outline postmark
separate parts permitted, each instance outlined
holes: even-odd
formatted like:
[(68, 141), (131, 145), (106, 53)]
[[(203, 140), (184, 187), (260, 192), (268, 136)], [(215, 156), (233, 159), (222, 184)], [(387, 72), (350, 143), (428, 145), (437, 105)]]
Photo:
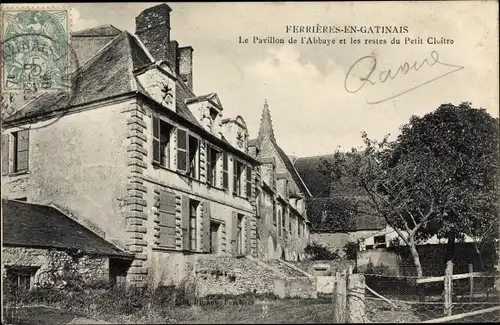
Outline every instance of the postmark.
[[(2, 55), (0, 62), (0, 70), (2, 74), (0, 99), (1, 109), (1, 118), (3, 122), (25, 107), (25, 105), (41, 96), (56, 96), (54, 103), (53, 111), (61, 111), (70, 104), (79, 87), (78, 76), (80, 66), (76, 53), (70, 45), (70, 39), (69, 10), (65, 8), (47, 8), (33, 5), (22, 8), (3, 9), (1, 15)], [(44, 127), (53, 123), (62, 117), (63, 111), (57, 118), (45, 123), (41, 123), (37, 128)]]
[(15, 91), (23, 91), (27, 89), (31, 91), (46, 90), (58, 90), (69, 87), (68, 71), (70, 64), (70, 59), (68, 17), (68, 10), (48, 10), (35, 8), (26, 10), (2, 10), (3, 61), (2, 82), (4, 92)]

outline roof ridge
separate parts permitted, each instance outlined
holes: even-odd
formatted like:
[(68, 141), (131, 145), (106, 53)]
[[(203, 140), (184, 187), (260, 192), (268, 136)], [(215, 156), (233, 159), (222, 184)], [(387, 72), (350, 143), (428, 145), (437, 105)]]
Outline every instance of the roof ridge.
[[(85, 34), (85, 32), (95, 31), (99, 29), (106, 28), (108, 28), (114, 30), (118, 34), (122, 32), (123, 31), (111, 24), (101, 24), (96, 26), (79, 30), (72, 32), (71, 33), (72, 36), (84, 36)], [(100, 35), (103, 36), (112, 36), (112, 34), (110, 35)], [(99, 36), (97, 35), (88, 35), (91, 36)]]

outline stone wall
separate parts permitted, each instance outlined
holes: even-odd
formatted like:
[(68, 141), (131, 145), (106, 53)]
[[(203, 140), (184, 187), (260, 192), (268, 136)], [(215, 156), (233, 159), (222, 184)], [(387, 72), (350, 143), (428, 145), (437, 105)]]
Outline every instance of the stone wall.
[(266, 294), (274, 294), (281, 298), (288, 297), (317, 298), (316, 279), (303, 276), (288, 277), (283, 272), (264, 262), (249, 257), (245, 258), (236, 258), (228, 256), (211, 256), (207, 255), (200, 258), (196, 264), (195, 274), (196, 280), (196, 291), (198, 297), (221, 294), (234, 295), (239, 295), (247, 293)]
[(56, 275), (63, 277), (75, 275), (80, 276), (87, 282), (99, 280), (109, 280), (109, 257), (88, 255), (71, 255), (64, 251), (50, 249), (15, 247), (6, 247), (4, 246), (2, 250), (3, 255), (2, 262), (4, 267), (2, 277), (6, 275), (6, 267), (29, 267), (38, 268), (34, 276), (34, 284), (36, 285), (40, 279), (40, 275), (46, 273), (47, 270), (54, 270)]
[(280, 298), (289, 297), (312, 298), (317, 298), (316, 280), (315, 278), (301, 277), (294, 277), (292, 278), (281, 278), (275, 279), (274, 285), (275, 287), (274, 293)]
[(317, 275), (314, 266), (317, 265), (327, 265), (328, 267), (326, 274), (323, 273), (319, 275), (332, 275), (337, 271), (342, 272), (343, 270), (347, 270), (351, 265), (354, 269), (356, 261), (351, 260), (338, 259), (340, 260), (306, 260), (298, 262), (288, 262), (298, 267), (308, 273), (312, 275)]
[(196, 288), (198, 297), (221, 294), (236, 295), (248, 293), (266, 294), (274, 292), (274, 282), (276, 278), (276, 274), (251, 260), (246, 258), (237, 258), (226, 256), (204, 256), (198, 260), (196, 267)]

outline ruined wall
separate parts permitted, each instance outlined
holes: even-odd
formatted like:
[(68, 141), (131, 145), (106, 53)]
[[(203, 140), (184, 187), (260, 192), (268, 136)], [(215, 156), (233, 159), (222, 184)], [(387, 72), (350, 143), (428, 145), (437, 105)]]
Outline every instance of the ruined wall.
[(248, 293), (253, 293), (262, 294), (274, 292), (274, 282), (277, 274), (246, 258), (220, 257), (207, 257), (199, 258), (195, 271), (196, 277), (196, 289), (198, 297), (221, 294), (236, 295)]
[(2, 252), (2, 262), (4, 267), (2, 277), (6, 274), (6, 267), (12, 266), (33, 267), (39, 267), (34, 276), (35, 286), (40, 278), (39, 276), (48, 270), (55, 271), (57, 275), (62, 277), (66, 276), (77, 275), (81, 276), (83, 280), (90, 282), (100, 280), (109, 280), (109, 261), (108, 257), (89, 255), (83, 255), (79, 257), (73, 257), (66, 252), (52, 249), (31, 248), (19, 247), (3, 247)]

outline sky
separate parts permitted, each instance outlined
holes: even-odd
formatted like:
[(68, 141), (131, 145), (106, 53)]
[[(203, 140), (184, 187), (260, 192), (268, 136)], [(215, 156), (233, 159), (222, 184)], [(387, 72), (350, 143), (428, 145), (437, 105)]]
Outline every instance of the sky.
[[(339, 147), (343, 150), (362, 145), (361, 132), (366, 131), (371, 138), (380, 139), (386, 134), (397, 135), (400, 126), (408, 122), (412, 115), (421, 116), (434, 110), (444, 103), (458, 104), (464, 101), (471, 102), (472, 106), (486, 108), (491, 115), (498, 117), (499, 106), (498, 45), (498, 7), (495, 1), (440, 2), (371, 2), (229, 3), (171, 3), (171, 37), (179, 42), (180, 47), (189, 45), (194, 48), (194, 90), (197, 96), (216, 91), (224, 107), (224, 118), (240, 115), (245, 119), (251, 139), (257, 136), (264, 100), (268, 101), (277, 142), (289, 155), (312, 156), (332, 153)], [(71, 3), (71, 27), (73, 31), (106, 24), (135, 33), (135, 18), (141, 11), (158, 3)], [(407, 26), (408, 32), (403, 34), (322, 33), (318, 34), (295, 34), (286, 32), (286, 25), (323, 26)], [(389, 42), (394, 36), (403, 40), (408, 37), (418, 42), (418, 36), (425, 44), (351, 44), (351, 39), (374, 40), (384, 38)], [(271, 37), (288, 39), (292, 36), (299, 40), (297, 44), (253, 44), (253, 36), (261, 38)], [(300, 43), (301, 37), (319, 37), (337, 40), (334, 45)], [(454, 44), (426, 44), (428, 37), (452, 39)], [(239, 43), (239, 37), (250, 39), (248, 44)], [(373, 103), (400, 93), (404, 93), (380, 103)], [(416, 71), (410, 67), (415, 66), (423, 66)], [(348, 44), (338, 44), (344, 38)], [(376, 62), (373, 72), (368, 74)]]

